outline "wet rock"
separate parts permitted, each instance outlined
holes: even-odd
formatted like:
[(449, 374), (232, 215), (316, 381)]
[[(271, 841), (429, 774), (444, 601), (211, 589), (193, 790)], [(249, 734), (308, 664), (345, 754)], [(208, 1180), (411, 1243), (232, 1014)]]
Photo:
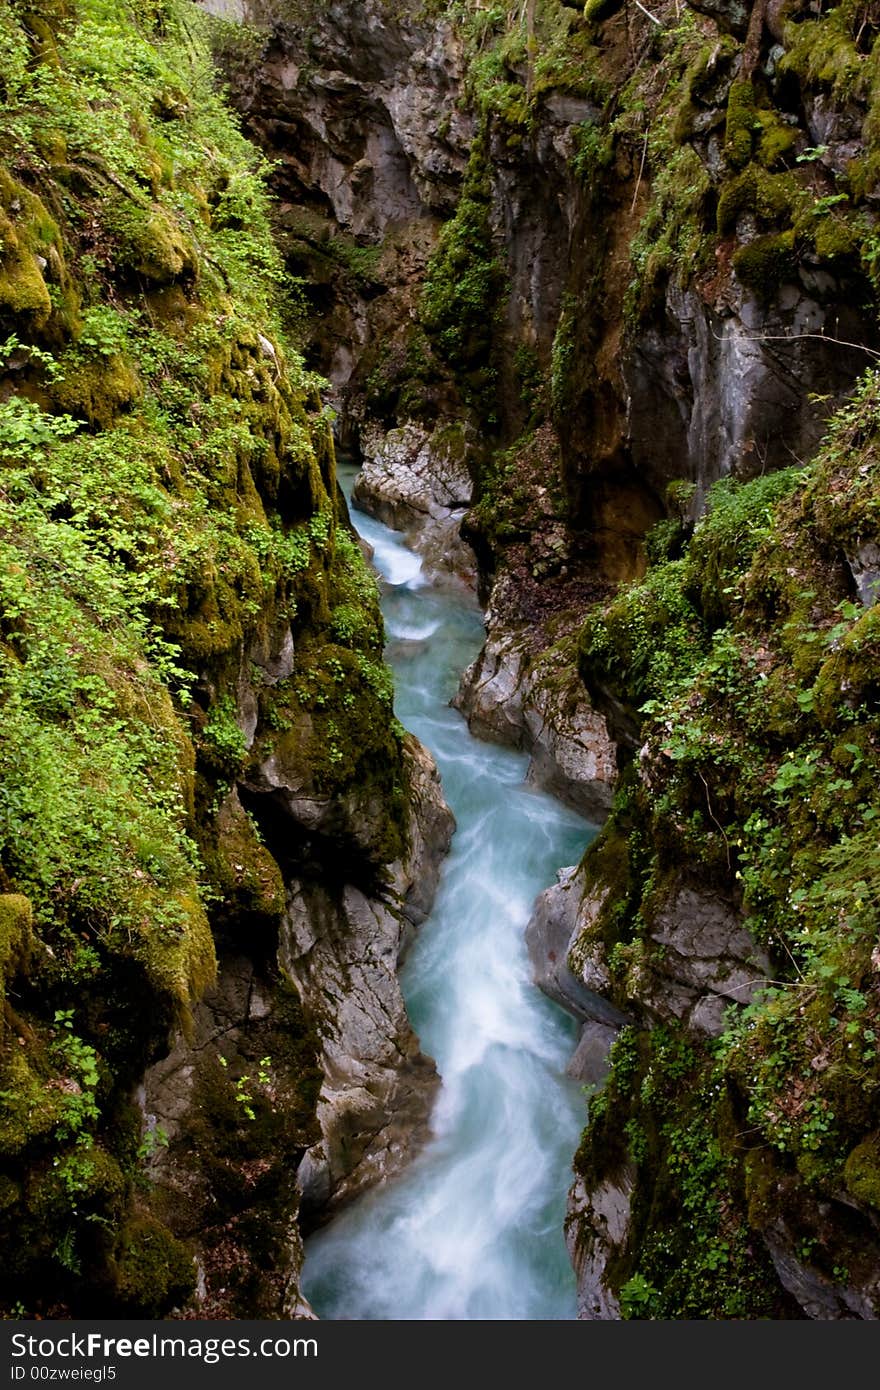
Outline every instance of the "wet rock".
[(475, 737), (515, 747), (521, 747), (524, 735), (523, 689), (525, 654), (522, 644), (513, 633), (500, 631), (491, 609), (487, 617), (487, 637), (479, 655), (463, 674), (453, 703), (466, 717), (470, 731)]
[(746, 1005), (770, 973), (770, 962), (765, 952), (759, 948), (743, 925), (741, 915), (727, 902), (715, 895), (682, 886), (669, 899), (666, 907), (655, 918), (650, 938), (663, 948), (662, 975), (675, 986), (684, 986), (683, 998), (691, 999), (689, 1023), (696, 1030), (716, 1035), (722, 1031), (727, 1003)]
[(443, 798), (436, 766), (430, 754), (412, 737), (406, 746), (412, 788), (407, 860), (393, 866), (387, 901), (372, 900), (351, 883), (334, 892), (322, 884), (296, 880), (290, 886), (279, 951), (280, 964), (306, 1003), (320, 1031), (323, 1082), (317, 1108), (322, 1140), (307, 1153), (299, 1171), (307, 1217), (320, 1220), (370, 1185), (398, 1171), (429, 1134), (429, 1115), (438, 1083), (434, 1061), (422, 1054), (406, 1013), (396, 971), (415, 927), (426, 918), (436, 890), (440, 865), (450, 843), (455, 821)]
[(721, 269), (714, 296), (671, 286), (667, 292), (664, 318), (643, 330), (621, 362), (627, 395), (627, 430), (631, 455), (638, 473), (661, 491), (670, 478), (686, 477), (695, 483), (694, 516), (700, 513), (710, 484), (729, 473), (745, 478), (809, 458), (822, 434), (831, 398), (844, 392), (864, 368), (865, 352), (835, 340), (870, 341), (871, 330), (861, 309), (850, 306), (838, 283), (781, 286), (773, 303), (764, 306)]
[[(723, 1031), (728, 1008), (747, 1004), (770, 973), (770, 961), (745, 929), (741, 914), (726, 900), (711, 892), (680, 884), (671, 889), (664, 906), (657, 911), (644, 942), (653, 944), (654, 949), (642, 949), (623, 986), (633, 1016), (647, 1026), (663, 1021), (680, 1020), (696, 1033), (717, 1036)], [(572, 877), (565, 891), (577, 898), (577, 919), (572, 932), (568, 958), (569, 966), (586, 987), (600, 993), (611, 988), (611, 979), (598, 920), (609, 889), (600, 883), (585, 893), (582, 869)]]
[(532, 633), (506, 626), (493, 601), (489, 605), (486, 640), (480, 654), (463, 675), (453, 705), (462, 711), (474, 736), (524, 749), (532, 755), (527, 777), (529, 784), (548, 791), (589, 818), (601, 822), (610, 808), (617, 777), (616, 751), (603, 716), (591, 707), (584, 687), (574, 667), (557, 667), (552, 657), (533, 652)]
[(471, 500), (472, 484), (465, 462), (466, 441), (463, 430), (450, 425), (431, 434), (419, 426), (411, 423), (386, 432), (370, 427), (361, 432), (362, 466), (353, 488), (353, 505), (378, 518), (394, 529), (403, 532), (409, 545), (424, 557), (428, 571), (454, 574), (474, 588), (476, 583), (475, 553), (460, 535), (461, 524)]
[(541, 684), (539, 678), (530, 688), (524, 702), (525, 742), (532, 754), (527, 779), (529, 784), (550, 792), (595, 819), (603, 819), (610, 808), (617, 772), (615, 748), (609, 737), (604, 717), (592, 708), (580, 683), (556, 690)]
[(635, 1171), (631, 1165), (625, 1165), (613, 1180), (607, 1179), (590, 1192), (582, 1178), (578, 1178), (570, 1191), (565, 1226), (566, 1243), (577, 1279), (577, 1318), (583, 1320), (619, 1320), (620, 1308), (618, 1301), (606, 1285), (605, 1276), (608, 1263), (623, 1251), (629, 1234)]
[[(420, 216), (430, 208), (446, 211), (462, 173), (474, 118), (456, 107), (454, 100), (460, 78), (461, 52), (448, 23), (432, 22), (371, 0), (361, 4), (312, 5), (306, 13), (279, 18), (270, 0), (246, 0), (247, 18), (266, 26), (269, 36), (258, 73), (252, 74), (250, 88), (237, 94), (255, 128), (276, 138), (279, 126), (287, 127), (297, 140), (289, 145), (290, 170), (307, 190), (319, 189), (332, 208), (336, 222), (358, 234), (381, 236), (389, 224)], [(238, 0), (206, 0), (213, 6)]]
[(293, 883), (282, 933), (280, 957), (284, 970), (313, 1008), (320, 1031), (324, 1079), (318, 1104), (318, 1120), (323, 1136), (301, 1173), (307, 1203), (322, 1206), (322, 1216), (372, 1184), (396, 1172), (428, 1134), (428, 1119), (438, 1080), (433, 1062), (422, 1054), (406, 1013), (395, 972), (402, 940), (400, 918), (391, 908), (366, 898), (358, 889), (348, 884), (337, 897), (318, 884)]
[(576, 1080), (590, 1086), (599, 1087), (603, 1084), (610, 1070), (610, 1049), (619, 1031), (618, 1027), (592, 1020), (584, 1023), (576, 1049), (566, 1068), (567, 1074)]
[(273, 634), (262, 634), (242, 655), (238, 684), (236, 718), (247, 749), (252, 748), (259, 720), (259, 701), (257, 684), (275, 686), (288, 678), (293, 672), (295, 659), (294, 640), (289, 621)]
[(880, 545), (874, 542), (864, 542), (852, 557), (846, 557), (862, 603), (867, 608), (872, 607), (880, 596)]
[(375, 789), (356, 785), (343, 794), (330, 794), (320, 788), (313, 760), (308, 752), (313, 736), (311, 714), (301, 710), (296, 717), (291, 717), (291, 727), (286, 737), (277, 740), (268, 754), (259, 764), (249, 768), (241, 784), (251, 798), (268, 798), (279, 814), (304, 831), (350, 849), (370, 861), (380, 860), (386, 822), (384, 810)]
[(568, 953), (580, 930), (580, 912), (584, 880), (575, 867), (559, 870), (556, 883), (538, 896), (526, 930), (526, 941), (535, 981), (544, 992), (580, 1020), (598, 1022), (616, 1029), (627, 1021), (626, 1016), (574, 974), (568, 965)]
[[(138, 1096), (144, 1116), (147, 1169), (153, 1186), (148, 1199), (160, 1218), (194, 1249), (198, 1272), (196, 1304), (202, 1316), (215, 1318), (251, 1315), (282, 1319), (314, 1317), (298, 1286), (304, 1255), (297, 1219), (300, 1194), (288, 1178), (314, 1137), (307, 1126), (300, 1132), (291, 1117), (280, 1124), (270, 1152), (262, 1153), (255, 1163), (248, 1145), (251, 1120), (236, 1097), (233, 1078), (246, 1077), (245, 1090), (271, 1096), (271, 1104), (292, 1117), (299, 1112), (303, 1074), (300, 1053), (289, 1046), (296, 1020), (288, 991), (272, 968), (260, 968), (243, 955), (227, 954), (220, 957), (217, 982), (194, 1009), (190, 1031), (180, 1034), (168, 1055), (147, 1070)], [(240, 1126), (240, 1144), (230, 1144), (230, 1126)], [(266, 1241), (274, 1251), (271, 1267), (265, 1266)], [(234, 1249), (234, 1274), (227, 1260)]]
[(391, 865), (390, 875), (400, 900), (404, 919), (413, 928), (419, 926), (430, 912), (438, 886), (442, 862), (450, 847), (455, 825), (455, 819), (444, 798), (440, 775), (433, 757), (427, 748), (411, 735), (407, 735), (404, 746), (410, 787), (410, 804), (408, 828), (408, 851), (405, 861)]

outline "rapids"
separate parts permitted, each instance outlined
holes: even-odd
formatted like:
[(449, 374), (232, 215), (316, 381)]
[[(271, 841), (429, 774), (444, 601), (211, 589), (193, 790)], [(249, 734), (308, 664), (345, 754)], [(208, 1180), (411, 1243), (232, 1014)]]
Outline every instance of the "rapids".
[[(575, 1284), (562, 1237), (565, 1200), (585, 1108), (580, 1089), (564, 1072), (576, 1040), (576, 1025), (532, 984), (523, 933), (534, 899), (553, 879), (557, 867), (577, 861), (595, 830), (570, 809), (522, 784), (528, 759), (518, 752), (474, 740), (460, 715), (448, 706), (462, 671), (479, 649), (483, 633), (478, 607), (459, 592), (426, 584), (419, 560), (388, 527), (355, 511), (357, 530), (374, 547), (374, 564), (380, 576), (388, 641), (386, 656), (395, 673), (397, 717), (433, 751), (458, 825), (432, 914), (420, 930), (401, 973), (403, 992), (423, 1049), (436, 1059), (443, 1082), (433, 1117), (434, 1138), (400, 1177), (367, 1193), (307, 1241), (303, 1289), (322, 1319), (567, 1319), (575, 1317)], [(353, 469), (340, 469), (344, 482), (353, 479)]]

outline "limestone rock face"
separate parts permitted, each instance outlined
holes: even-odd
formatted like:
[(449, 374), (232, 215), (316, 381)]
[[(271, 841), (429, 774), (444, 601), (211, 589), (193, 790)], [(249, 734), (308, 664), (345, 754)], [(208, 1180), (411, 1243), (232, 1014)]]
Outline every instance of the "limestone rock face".
[(570, 1192), (566, 1225), (566, 1242), (577, 1279), (577, 1317), (582, 1320), (619, 1320), (620, 1305), (608, 1288), (604, 1278), (607, 1264), (625, 1245), (629, 1231), (632, 1194), (636, 1171), (626, 1164), (614, 1180), (607, 1180), (589, 1192), (582, 1179), (578, 1179)]
[(471, 500), (473, 485), (464, 459), (465, 439), (462, 429), (449, 428), (429, 434), (423, 427), (410, 423), (384, 433), (373, 425), (361, 432), (362, 465), (353, 489), (353, 504), (404, 534), (410, 546), (425, 558), (427, 569), (436, 574), (454, 574), (472, 587), (476, 585), (476, 564), (472, 549), (460, 536), (461, 524)]
[(438, 1079), (432, 1061), (421, 1054), (402, 1002), (396, 972), (401, 936), (399, 919), (388, 907), (370, 900), (350, 884), (335, 898), (318, 885), (291, 884), (280, 955), (283, 968), (303, 996), (316, 1006), (325, 1079), (317, 1109), (323, 1141), (311, 1151), (300, 1173), (307, 1205), (324, 1213), (400, 1167), (411, 1148), (428, 1136), (427, 1120)]
[(575, 1080), (592, 1087), (601, 1087), (608, 1075), (610, 1068), (610, 1050), (619, 1030), (616, 1026), (596, 1021), (588, 1020), (583, 1025), (577, 1046), (566, 1068), (566, 1073)]
[(392, 867), (388, 900), (371, 899), (351, 883), (332, 891), (323, 882), (294, 881), (290, 884), (279, 952), (280, 966), (304, 1000), (320, 1035), (320, 1059), (324, 1077), (317, 1109), (322, 1138), (305, 1156), (299, 1175), (304, 1197), (304, 1212), (310, 1220), (323, 1219), (368, 1186), (396, 1172), (429, 1134), (429, 1116), (438, 1081), (434, 1061), (422, 1054), (406, 1013), (396, 970), (414, 929), (430, 911), (442, 859), (449, 847), (455, 821), (443, 799), (436, 767), (429, 753), (413, 738), (407, 744), (412, 789), (408, 857)]
[(757, 947), (733, 908), (719, 897), (681, 886), (655, 920), (650, 938), (663, 948), (662, 983), (651, 1003), (661, 1015), (668, 1010), (676, 1016), (686, 1012), (690, 1026), (715, 1036), (723, 1030), (726, 1008), (730, 1002), (740, 1005), (750, 1002), (759, 984), (768, 978), (770, 963), (765, 952)]
[(840, 296), (828, 295), (831, 287), (800, 283), (783, 286), (772, 306), (760, 304), (741, 286), (732, 282), (710, 303), (696, 291), (669, 287), (661, 322), (642, 331), (621, 363), (627, 399), (627, 438), (638, 473), (660, 488), (672, 477), (687, 477), (695, 483), (694, 515), (700, 515), (710, 484), (729, 474), (746, 477), (808, 458), (822, 435), (828, 406), (808, 400), (811, 392), (843, 392), (863, 368), (864, 352), (821, 337), (859, 342), (867, 331), (861, 311), (842, 305)]
[(471, 732), (477, 737), (498, 743), (521, 746), (524, 735), (523, 685), (526, 660), (523, 644), (515, 633), (502, 631), (491, 608), (487, 616), (487, 637), (481, 652), (463, 674), (453, 703), (465, 715)]
[(413, 928), (419, 926), (429, 914), (437, 890), (442, 862), (450, 847), (456, 821), (444, 798), (440, 776), (435, 760), (427, 748), (412, 735), (408, 735), (404, 744), (410, 780), (410, 804), (408, 828), (408, 852), (405, 860), (396, 862), (390, 869), (392, 882), (401, 901), (404, 920)]
[[(332, 282), (337, 293), (321, 324), (318, 367), (331, 383), (331, 398), (339, 411), (338, 432), (342, 442), (356, 446), (363, 409), (362, 357), (373, 343), (387, 344), (411, 317), (424, 271), (442, 221), (454, 210), (476, 125), (475, 115), (459, 100), (464, 61), (459, 42), (445, 17), (422, 18), (416, 7), (390, 6), (381, 2), (320, 4), (312, 0), (281, 8), (269, 0), (234, 0), (265, 38), (259, 57), (228, 72), (249, 135), (280, 158), (274, 179), (281, 195), (280, 217), (295, 252), (297, 271), (323, 287)], [(323, 250), (341, 236), (376, 248), (381, 294), (363, 278), (340, 288)], [(206, 0), (213, 7), (226, 0)]]
[(252, 748), (259, 721), (259, 700), (253, 677), (253, 668), (258, 668), (262, 685), (274, 686), (287, 679), (293, 673), (295, 658), (294, 640), (290, 624), (286, 622), (274, 636), (274, 642), (262, 633), (251, 645), (248, 650), (242, 652), (236, 702), (238, 724), (244, 737), (246, 749)]
[[(627, 1004), (634, 1017), (649, 1025), (674, 1019), (682, 1021), (697, 1034), (716, 1036), (723, 1030), (725, 1014), (729, 1006), (747, 1004), (771, 970), (766, 953), (756, 945), (733, 906), (717, 894), (680, 883), (672, 890), (654, 916), (636, 963), (629, 967), (625, 985)], [(557, 911), (567, 927), (573, 913), (566, 967), (582, 987), (597, 991), (610, 990), (611, 982), (605, 948), (598, 925), (607, 892), (600, 884), (587, 891), (582, 871), (565, 871), (558, 885), (545, 893), (543, 913)]]
[[(556, 883), (539, 895), (526, 928), (526, 942), (535, 982), (541, 989), (577, 1019), (581, 1025), (578, 1043), (566, 1072), (575, 1079), (592, 1086), (600, 1086), (608, 1073), (610, 1049), (627, 1016), (588, 984), (585, 974), (575, 975), (568, 962), (568, 953), (577, 938), (583, 885), (576, 866), (559, 870)], [(605, 973), (591, 977), (599, 989), (607, 988), (609, 981)]]
[(551, 656), (543, 660), (532, 646), (533, 633), (508, 626), (492, 599), (487, 616), (487, 637), (479, 656), (464, 673), (453, 704), (462, 711), (474, 736), (526, 749), (532, 756), (527, 778), (531, 785), (547, 790), (588, 817), (602, 821), (610, 807), (617, 776), (616, 750), (602, 715), (592, 708), (575, 670), (569, 664), (556, 667)]
[[(289, 1049), (297, 1030), (298, 1006), (275, 968), (259, 968), (249, 956), (226, 953), (219, 957), (217, 983), (195, 1007), (191, 1033), (179, 1036), (170, 1053), (146, 1071), (138, 1098), (144, 1114), (149, 1176), (156, 1185), (151, 1201), (195, 1249), (198, 1275), (196, 1303), (202, 1317), (237, 1317), (244, 1308), (270, 1318), (310, 1318), (314, 1316), (298, 1285), (303, 1256), (293, 1175), (302, 1155), (314, 1139), (310, 1123), (300, 1128), (296, 1116), (302, 1112), (303, 1054)], [(264, 1253), (267, 1243), (274, 1253), (269, 1267)]]
[(609, 1026), (613, 1032), (628, 1020), (626, 1016), (587, 984), (583, 975), (575, 975), (568, 964), (568, 954), (579, 933), (583, 883), (576, 867), (559, 870), (556, 883), (539, 895), (526, 929), (526, 941), (535, 981), (546, 994), (583, 1022), (596, 1022)]
[[(447, 24), (426, 22), (374, 0), (359, 4), (313, 5), (273, 26), (249, 103), (254, 122), (283, 126), (291, 139), (288, 156), (292, 172), (310, 191), (318, 187), (331, 206), (337, 223), (360, 235), (381, 235), (389, 224), (420, 215), (427, 206), (447, 210), (464, 162), (458, 153), (459, 144), (466, 144), (473, 125), (454, 105), (459, 76), (457, 48)], [(272, 25), (273, 8), (261, 0), (248, 0), (249, 18)]]

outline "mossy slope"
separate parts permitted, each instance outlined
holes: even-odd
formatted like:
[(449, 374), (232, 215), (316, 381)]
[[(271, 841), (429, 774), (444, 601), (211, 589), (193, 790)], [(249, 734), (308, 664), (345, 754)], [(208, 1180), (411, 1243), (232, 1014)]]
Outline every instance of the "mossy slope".
[(589, 935), (608, 956), (616, 1001), (649, 1022), (642, 986), (646, 970), (664, 967), (650, 928), (682, 876), (737, 905), (754, 940), (771, 954), (773, 977), (752, 1005), (729, 1016), (727, 1033), (712, 1042), (669, 1024), (649, 1036), (630, 1032), (615, 1048), (610, 1089), (594, 1104), (577, 1167), (592, 1179), (608, 1174), (628, 1152), (639, 1168), (629, 1247), (609, 1275), (634, 1316), (788, 1316), (762, 1242), (799, 1260), (842, 1313), (876, 1303), (876, 1113), (880, 1094), (877, 840), (880, 713), (876, 675), (877, 593), (864, 559), (876, 554), (880, 487), (876, 458), (880, 413), (880, 380), (872, 371), (833, 422), (828, 438), (811, 466), (742, 485), (719, 485), (680, 559), (658, 560), (643, 581), (588, 618), (580, 641), (583, 675), (641, 712), (642, 752), (604, 832), (585, 860), (587, 887), (607, 895)]
[[(0, 697), (3, 714), (0, 811), (1, 966), (6, 996), (0, 1050), (2, 1227), (6, 1251), (0, 1297), (29, 1311), (114, 1310), (153, 1317), (190, 1295), (194, 1281), (193, 1250), (152, 1214), (132, 1089), (215, 975), (215, 934), (231, 939), (260, 925), (258, 950), (269, 950), (284, 902), (281, 874), (233, 789), (274, 738), (320, 709), (320, 730), (287, 752), (302, 779), (341, 799), (366, 782), (376, 825), (361, 870), (376, 875), (401, 850), (402, 775), (375, 588), (356, 547), (338, 525), (333, 450), (316, 383), (285, 344), (284, 275), (270, 235), (262, 168), (216, 90), (203, 15), (185, 0), (119, 5), (99, 0), (8, 5), (0, 13)], [(278, 1229), (290, 1221), (295, 1198), (288, 1192)], [(309, 671), (294, 676), (292, 651)]]

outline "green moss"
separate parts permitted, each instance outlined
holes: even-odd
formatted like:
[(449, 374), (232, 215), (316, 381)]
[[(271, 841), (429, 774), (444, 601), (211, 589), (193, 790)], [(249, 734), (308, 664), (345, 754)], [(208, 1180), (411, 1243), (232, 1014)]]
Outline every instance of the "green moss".
[(839, 272), (845, 268), (858, 269), (862, 244), (862, 237), (858, 228), (843, 216), (830, 216), (819, 219), (818, 225), (814, 225), (813, 240), (817, 255)]
[(733, 266), (740, 281), (766, 301), (770, 300), (782, 285), (793, 278), (796, 272), (795, 235), (793, 229), (785, 232), (760, 236), (736, 250), (733, 259)]
[(10, 223), (0, 218), (0, 238), (3, 248), (3, 262), (0, 266), (0, 309), (7, 317), (25, 315), (31, 318), (35, 328), (44, 327), (51, 313), (52, 305), (46, 284), (35, 256), (29, 252), (21, 250)]
[(779, 61), (780, 72), (794, 74), (805, 84), (816, 84), (832, 91), (836, 97), (845, 99), (864, 90), (864, 84), (871, 78), (871, 65), (866, 63), (855, 42), (855, 36), (860, 26), (857, 0), (845, 0), (820, 19), (799, 23), (789, 20), (786, 29), (786, 51)]
[(585, 954), (598, 945), (610, 952), (616, 945), (629, 943), (642, 898), (644, 859), (643, 848), (635, 825), (632, 777), (625, 774), (608, 821), (586, 852), (582, 862), (585, 878), (585, 894), (598, 902), (598, 909), (591, 917), (589, 930), (581, 935), (572, 947), (571, 964), (575, 971), (583, 964)]
[(75, 1147), (56, 1154), (52, 1164), (37, 1170), (28, 1184), (24, 1206), (27, 1217), (40, 1229), (64, 1231), (73, 1214), (91, 1215), (98, 1214), (106, 1220), (119, 1215), (124, 1205), (126, 1182), (119, 1165), (112, 1155), (102, 1148), (79, 1149)]
[(131, 1316), (159, 1318), (171, 1308), (185, 1302), (194, 1291), (196, 1274), (192, 1254), (159, 1222), (147, 1215), (130, 1219), (121, 1230), (115, 1253), (115, 1295), (122, 1308)]
[(856, 612), (845, 625), (846, 630), (834, 641), (832, 652), (821, 666), (813, 690), (813, 706), (817, 715), (831, 728), (843, 707), (877, 710), (880, 699), (880, 671), (877, 664), (880, 653), (880, 608), (874, 607), (865, 612)]
[(438, 247), (427, 268), (420, 306), (420, 321), (437, 352), (455, 374), (466, 402), (481, 406), (487, 416), (492, 414), (492, 396), (497, 370), (494, 359), (495, 326), (499, 318), (505, 286), (505, 274), (495, 246), (490, 223), (491, 185), (484, 130), (473, 142), (466, 178), (454, 217), (443, 228)]
[(198, 889), (194, 886), (169, 894), (166, 910), (168, 921), (178, 923), (178, 931), (168, 930), (147, 935), (139, 954), (144, 964), (150, 984), (161, 995), (166, 994), (176, 1003), (181, 1021), (187, 1025), (189, 1006), (202, 995), (215, 978), (216, 962), (213, 938), (207, 914)]
[(675, 1318), (757, 1318), (778, 1316), (782, 1301), (769, 1257), (758, 1252), (750, 1230), (734, 1152), (730, 1144), (737, 1125), (722, 1087), (718, 1087), (709, 1056), (676, 1025), (641, 1032), (626, 1027), (611, 1050), (611, 1072), (603, 1093), (591, 1102), (590, 1122), (574, 1164), (590, 1188), (616, 1176), (626, 1162), (637, 1171), (627, 1245), (613, 1252), (604, 1276), (612, 1290), (619, 1293), (624, 1317)]
[(107, 429), (115, 423), (120, 415), (131, 410), (142, 396), (142, 386), (130, 363), (120, 356), (113, 356), (93, 362), (81, 362), (64, 369), (62, 377), (53, 384), (53, 395), (61, 408), (74, 415), (83, 417), (91, 424)]
[(7, 1160), (21, 1157), (34, 1142), (49, 1138), (60, 1124), (64, 1111), (64, 1093), (48, 1084), (54, 1078), (43, 1039), (35, 1037), (32, 1030), (26, 1029), (24, 1047), (18, 1043), (17, 1036), (7, 1037), (5, 1055), (0, 1063), (0, 1085), (6, 1096), (0, 1115), (0, 1151)]
[(35, 329), (43, 327), (51, 314), (52, 304), (47, 285), (37, 259), (37, 253), (48, 251), (58, 237), (57, 229), (40, 201), (0, 167), (0, 310), (7, 316), (23, 315)]
[(732, 61), (738, 51), (735, 40), (728, 34), (716, 37), (713, 33), (711, 41), (703, 44), (689, 64), (684, 81), (685, 90), (691, 99), (710, 107), (716, 106), (719, 84), (724, 83)]
[(711, 205), (711, 183), (701, 158), (690, 145), (684, 145), (665, 158), (653, 182), (651, 202), (631, 246), (634, 280), (627, 293), (625, 312), (630, 320), (646, 318), (657, 306), (671, 275), (682, 285), (702, 267), (709, 253), (708, 222)]
[(621, 8), (621, 0), (587, 0), (584, 9), (584, 17), (589, 23), (599, 24), (614, 15)]
[(856, 1200), (872, 1207), (880, 1209), (880, 1133), (875, 1132), (857, 1145), (848, 1156), (844, 1168), (844, 1176), (848, 1190)]
[(5, 990), (7, 982), (13, 980), (19, 972), (26, 970), (33, 945), (32, 919), (33, 915), (31, 904), (26, 897), (16, 894), (1, 894), (0, 899), (0, 998)]
[(194, 273), (196, 268), (194, 253), (171, 216), (162, 209), (143, 209), (126, 205), (107, 213), (107, 225), (120, 238), (120, 262), (147, 280), (161, 285), (175, 280), (185, 273)]
[(243, 931), (250, 932), (263, 921), (277, 923), (284, 910), (286, 899), (284, 884), (277, 863), (259, 837), (254, 821), (246, 814), (237, 796), (233, 794), (226, 798), (213, 824), (211, 841), (203, 851), (207, 868), (222, 905), (220, 914), (223, 920), (235, 922)]
[(589, 689), (600, 673), (634, 708), (662, 694), (689, 675), (702, 650), (703, 636), (697, 613), (685, 593), (686, 562), (680, 559), (650, 569), (643, 583), (624, 588), (605, 610), (595, 610), (586, 620), (580, 638), (579, 666)]
[(725, 130), (725, 157), (733, 170), (743, 169), (752, 159), (757, 118), (754, 87), (751, 81), (737, 81), (732, 84), (728, 99)]
[(762, 167), (772, 171), (780, 165), (786, 165), (794, 155), (797, 139), (797, 129), (780, 119), (777, 113), (769, 108), (761, 108), (756, 115), (759, 130), (758, 141), (755, 157)]
[(50, 214), (44, 201), (0, 165), (0, 313), (10, 321), (17, 320), (27, 333), (41, 333), (51, 338), (70, 331), (77, 323), (79, 296), (66, 265), (61, 234), (57, 221)]
[(734, 179), (726, 183), (719, 197), (716, 218), (718, 234), (724, 237), (735, 230), (738, 218), (743, 213), (753, 213), (765, 226), (781, 221), (790, 222), (799, 203), (798, 187), (793, 175), (789, 173), (770, 174), (752, 162)]

